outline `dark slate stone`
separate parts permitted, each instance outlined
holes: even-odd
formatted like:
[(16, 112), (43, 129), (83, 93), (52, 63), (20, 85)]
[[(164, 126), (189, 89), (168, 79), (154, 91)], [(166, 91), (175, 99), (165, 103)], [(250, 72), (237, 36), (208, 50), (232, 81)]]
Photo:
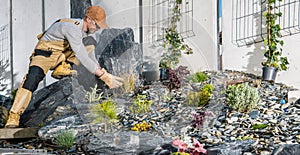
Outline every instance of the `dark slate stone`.
[(252, 119), (254, 119), (258, 117), (259, 115), (259, 111), (258, 110), (254, 110), (250, 112), (249, 115)]
[(9, 112), (7, 108), (1, 105), (0, 106), (0, 128), (3, 128), (5, 125), (6, 121), (8, 117), (8, 114)]
[[(134, 37), (133, 30), (130, 28), (119, 29), (111, 28), (109, 29), (104, 29), (101, 33), (96, 35), (98, 41), (96, 46), (95, 53), (97, 59), (101, 67), (105, 68), (108, 72), (112, 74), (117, 76), (121, 76), (125, 74), (133, 74), (139, 79), (142, 72), (142, 60), (143, 55), (142, 50), (140, 44), (134, 42)], [(89, 89), (97, 84), (98, 84), (98, 88), (105, 88), (104, 83), (91, 73), (81, 65), (73, 67), (78, 71), (78, 82), (83, 85), (85, 89)]]
[(287, 144), (285, 145), (281, 145), (276, 148), (275, 149), (272, 154), (273, 155), (299, 155), (300, 153), (300, 144)]
[(84, 18), (86, 9), (87, 7), (91, 6), (91, 0), (79, 0), (81, 1), (76, 0), (72, 0), (70, 1), (71, 7), (71, 17), (74, 18)]
[(20, 125), (26, 127), (37, 127), (39, 124), (44, 122), (47, 118), (50, 115), (56, 110), (57, 106), (66, 105), (64, 104), (69, 104), (73, 101), (68, 98), (72, 93), (72, 81), (70, 77), (66, 77), (44, 88), (39, 90), (34, 93), (28, 107), (22, 115), (20, 121)]
[(258, 142), (254, 140), (244, 140), (246, 141), (241, 141), (227, 142), (227, 143), (212, 147), (208, 148), (207, 151), (207, 155), (239, 155), (243, 154), (244, 151), (250, 151), (254, 149), (253, 146)]
[(139, 152), (138, 155), (171, 155), (173, 151), (174, 152), (177, 152), (178, 150), (179, 149), (170, 144), (164, 144), (156, 148), (152, 149)]
[(1, 95), (0, 96), (0, 105), (5, 107), (6, 108), (10, 109), (9, 108), (11, 107), (12, 103), (12, 99), (8, 97)]
[[(82, 142), (83, 141), (88, 144), (82, 144), (85, 146), (84, 151), (89, 153), (90, 154), (104, 154), (108, 155), (123, 154), (138, 154), (138, 153), (143, 151), (144, 150), (148, 150), (152, 148), (156, 148), (158, 146), (162, 144), (169, 143), (171, 142), (171, 139), (159, 136), (156, 136), (152, 134), (145, 132), (123, 131), (119, 131), (121, 132), (113, 133), (94, 133), (93, 135), (80, 138)], [(79, 145), (83, 145), (81, 144), (79, 143)], [(82, 139), (87, 139), (85, 140)]]

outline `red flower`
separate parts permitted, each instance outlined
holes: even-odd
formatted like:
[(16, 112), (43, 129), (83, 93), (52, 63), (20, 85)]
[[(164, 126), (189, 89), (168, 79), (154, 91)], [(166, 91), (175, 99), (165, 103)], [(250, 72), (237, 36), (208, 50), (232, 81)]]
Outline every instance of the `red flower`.
[(187, 148), (187, 144), (185, 144), (182, 140), (176, 139), (172, 142), (173, 145), (178, 147), (178, 152), (185, 152), (185, 151)]
[(189, 149), (191, 150), (190, 155), (200, 155), (200, 153), (202, 153), (206, 154), (207, 152), (207, 150), (203, 148), (203, 145), (201, 144), (200, 143), (197, 139), (193, 138), (193, 143), (194, 147)]

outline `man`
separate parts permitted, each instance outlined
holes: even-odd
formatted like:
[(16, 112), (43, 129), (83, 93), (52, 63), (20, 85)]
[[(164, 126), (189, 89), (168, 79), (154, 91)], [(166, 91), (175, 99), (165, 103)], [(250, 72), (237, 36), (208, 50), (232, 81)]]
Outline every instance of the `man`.
[(115, 88), (121, 86), (123, 79), (110, 74), (104, 69), (100, 67), (94, 55), (88, 54), (87, 49), (83, 43), (83, 38), (90, 34), (94, 33), (101, 28), (107, 28), (105, 11), (100, 6), (92, 6), (87, 9), (84, 19), (62, 19), (57, 21), (53, 24), (42, 34), (38, 36), (39, 40), (30, 59), (29, 69), (22, 82), (16, 94), (14, 102), (9, 114), (9, 117), (5, 126), (7, 128), (14, 128), (19, 126), (20, 115), (25, 111), (31, 99), (32, 94), (37, 88), (40, 81), (42, 81), (48, 71), (53, 69), (52, 76), (56, 78), (60, 78), (64, 76), (74, 74), (75, 72), (68, 63), (73, 63), (78, 64), (78, 61), (92, 73), (99, 77), (109, 88)]

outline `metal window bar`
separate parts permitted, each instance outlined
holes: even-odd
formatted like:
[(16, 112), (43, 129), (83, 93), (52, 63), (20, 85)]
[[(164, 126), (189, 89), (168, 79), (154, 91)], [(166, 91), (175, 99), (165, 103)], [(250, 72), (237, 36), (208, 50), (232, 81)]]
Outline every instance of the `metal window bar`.
[[(243, 46), (250, 45), (255, 43), (262, 42), (267, 35), (267, 29), (265, 25), (265, 20), (263, 14), (266, 10), (266, 6), (267, 0), (235, 0), (233, 3), (233, 10), (234, 10), (233, 14), (234, 18), (233, 23), (234, 21), (233, 28), (233, 42), (238, 46)], [(278, 11), (280, 11), (283, 13), (282, 17), (278, 18), (277, 23), (279, 23), (281, 27), (281, 33), (283, 37), (286, 36), (296, 34), (300, 32), (300, 0), (282, 0), (281, 2), (277, 1), (276, 6), (278, 7)]]
[(10, 58), (8, 36), (8, 25), (7, 25), (0, 27), (0, 92), (4, 93), (3, 92), (3, 91), (8, 89), (8, 87), (10, 79), (11, 74), (10, 71)]
[[(153, 0), (150, 2), (151, 28), (152, 35), (151, 33), (152, 46), (158, 46), (163, 44), (165, 32), (164, 30), (168, 27), (172, 14), (172, 10), (175, 3), (175, 0)], [(191, 37), (195, 35), (193, 31), (193, 0), (183, 0), (182, 3), (180, 10), (181, 10), (181, 19), (177, 27), (179, 32), (182, 37), (183, 38), (187, 38)]]

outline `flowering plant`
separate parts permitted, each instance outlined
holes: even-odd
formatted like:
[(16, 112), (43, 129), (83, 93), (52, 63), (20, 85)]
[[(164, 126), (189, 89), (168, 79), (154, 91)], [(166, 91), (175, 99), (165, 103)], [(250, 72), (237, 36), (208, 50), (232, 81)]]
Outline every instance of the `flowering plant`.
[(194, 145), (190, 146), (185, 142), (179, 139), (175, 139), (172, 143), (174, 146), (178, 147), (178, 152), (185, 153), (183, 152), (187, 152), (191, 155), (200, 155), (202, 153), (206, 154), (207, 152), (207, 150), (203, 148), (203, 145), (201, 144), (200, 143), (197, 139), (193, 138), (193, 144)]

